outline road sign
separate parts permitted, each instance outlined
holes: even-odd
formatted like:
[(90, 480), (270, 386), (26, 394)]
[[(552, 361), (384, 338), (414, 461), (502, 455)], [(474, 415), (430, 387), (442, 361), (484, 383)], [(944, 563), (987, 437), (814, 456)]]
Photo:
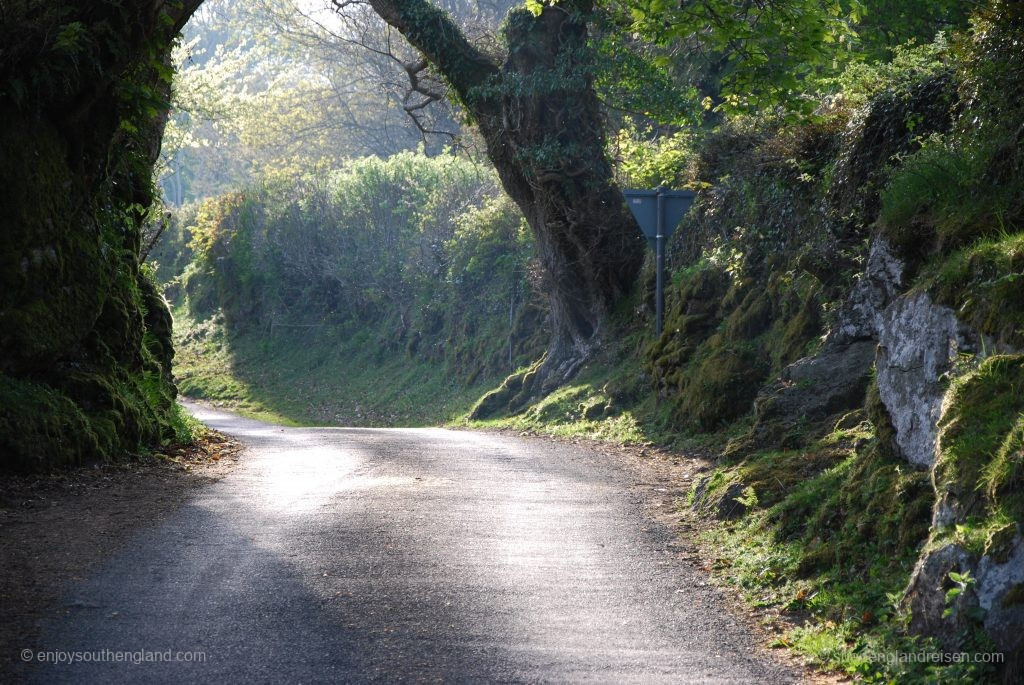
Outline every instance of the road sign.
[(694, 191), (685, 191), (661, 189), (652, 190), (623, 190), (629, 208), (654, 250), (657, 233), (658, 202), (657, 202), (659, 191), (662, 195), (664, 210), (664, 229), (663, 234), (666, 239), (670, 238), (675, 229), (694, 201), (695, 195)]
[(647, 239), (649, 244), (656, 253), (656, 334), (660, 337), (663, 325), (664, 299), (664, 245), (695, 200), (695, 193), (691, 191), (669, 190), (663, 187), (652, 190), (623, 190), (628, 206)]

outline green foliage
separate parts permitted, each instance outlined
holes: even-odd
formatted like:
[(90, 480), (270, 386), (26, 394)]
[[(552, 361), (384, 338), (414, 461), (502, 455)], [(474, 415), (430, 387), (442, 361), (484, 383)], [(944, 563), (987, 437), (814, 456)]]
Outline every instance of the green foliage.
[(610, 141), (613, 154), (617, 161), (617, 180), (623, 188), (652, 188), (661, 185), (671, 188), (689, 187), (691, 183), (689, 164), (695, 156), (693, 135), (685, 130), (662, 136), (649, 129), (644, 129), (631, 120), (627, 120), (614, 139)]
[(948, 617), (952, 615), (954, 611), (953, 605), (958, 597), (971, 586), (976, 583), (976, 579), (970, 576), (970, 571), (966, 571), (962, 573), (950, 572), (948, 577), (956, 585), (945, 592), (945, 600), (947, 607), (943, 613), (943, 617)]
[(891, 177), (883, 195), (882, 226), (887, 236), (917, 264), (931, 256), (948, 254), (981, 238), (1016, 233), (1024, 226), (1024, 157), (1019, 153), (1024, 122), (1023, 88), (1024, 58), (1018, 44), (1023, 21), (1016, 10), (1007, 3), (995, 2), (976, 16), (970, 36), (961, 40), (957, 47), (957, 75), (961, 84), (961, 109), (955, 130), (945, 135), (927, 137), (918, 153), (907, 158)]
[(885, 62), (890, 59), (895, 63), (901, 60), (901, 52), (907, 46), (930, 43), (941, 32), (947, 33), (966, 28), (970, 14), (977, 9), (977, 4), (960, 0), (863, 0), (861, 16), (857, 29), (858, 47), (867, 61)]
[[(252, 398), (281, 386), (261, 375), (245, 378), (230, 373), (236, 366), (251, 375), (252, 364), (232, 364), (233, 354), (245, 349), (245, 358), (267, 360), (283, 353), (291, 335), (309, 335), (334, 350), (328, 357), (342, 364), (341, 352), (369, 356), (371, 367), (390, 370), (432, 364), (430, 378), (445, 371), (451, 376), (449, 394), (502, 374), (540, 353), (541, 315), (532, 285), (532, 240), (521, 215), (500, 191), (492, 173), (458, 157), (402, 153), (383, 160), (375, 158), (356, 159), (326, 177), (284, 184), (272, 183), (211, 199), (181, 214), (190, 221), (181, 232), (169, 234), (159, 253), (172, 262), (181, 263), (180, 250), (194, 257), (180, 277), (196, 334), (182, 338), (177, 370), (182, 391), (219, 400)], [(380, 396), (364, 402), (384, 414)], [(285, 402), (298, 417), (310, 413)], [(401, 415), (420, 416), (422, 412), (406, 410)]]
[[(165, 134), (158, 176), (169, 204), (180, 205), (216, 196), (269, 177), (290, 178), (337, 168), (350, 158), (421, 149), (432, 155), (440, 153), (447, 144), (472, 145), (443, 95), (445, 88), (429, 73), (418, 74), (423, 86), (441, 94), (441, 98), (408, 113), (401, 108), (421, 96), (406, 93), (409, 78), (402, 65), (415, 63), (419, 54), (367, 21), (369, 8), (355, 4), (331, 17), (326, 9), (300, 6), (290, 0), (239, 3), (228, 0), (205, 0), (174, 49), (174, 109)], [(512, 0), (489, 3), (441, 2), (458, 17), (494, 29)]]
[[(710, 63), (704, 72), (715, 82), (704, 95), (716, 106), (727, 111), (747, 111), (784, 104), (796, 110), (811, 111), (816, 105), (812, 100), (801, 97), (808, 89), (811, 80), (828, 75), (836, 66), (852, 59), (855, 51), (855, 33), (852, 26), (859, 20), (861, 3), (822, 2), (818, 0), (788, 0), (763, 3), (750, 3), (731, 0), (705, 0), (677, 5), (660, 0), (625, 0), (607, 4), (632, 31), (663, 48), (676, 47), (693, 59), (705, 59)], [(667, 67), (670, 60), (667, 54), (654, 59)]]
[[(1024, 359), (1015, 355), (988, 358), (977, 370), (954, 382), (944, 408), (933, 489), (929, 473), (912, 469), (890, 452), (892, 428), (875, 390), (868, 394), (867, 420), (832, 432), (803, 451), (761, 452), (722, 466), (708, 478), (703, 498), (713, 502), (731, 483), (740, 482), (757, 494), (757, 506), (737, 524), (708, 533), (707, 541), (723, 554), (720, 566), (727, 579), (747, 592), (749, 601), (809, 615), (812, 621), (790, 632), (781, 642), (810, 656), (820, 666), (842, 670), (871, 682), (929, 682), (991, 677), (988, 664), (932, 664), (883, 659), (879, 655), (940, 649), (929, 641), (903, 634), (899, 600), (920, 549), (937, 540), (952, 541), (977, 554), (999, 556), (1024, 516), (1024, 500), (1020, 497), (1021, 455), (1024, 433)], [(957, 524), (930, 532), (929, 523), (936, 492), (959, 513)], [(951, 574), (950, 602), (975, 580), (968, 574)]]
[[(1014, 213), (1017, 156), (1010, 152), (1007, 134), (1019, 131), (1012, 104), (1004, 99), (999, 107), (979, 104), (996, 95), (989, 79), (1002, 79), (1009, 93), (1017, 57), (997, 49), (1001, 67), (976, 58), (978, 35), (967, 51), (960, 37), (896, 49), (892, 63), (849, 66), (827, 87), (843, 89), (826, 118), (792, 127), (763, 117), (732, 118), (713, 133), (674, 146), (666, 136), (641, 144), (635, 130), (623, 133), (622, 177), (629, 183), (692, 182), (703, 191), (697, 206), (681, 227), (672, 246), (673, 273), (665, 335), (647, 348), (651, 375), (678, 431), (711, 431), (709, 441), (744, 428), (755, 394), (787, 364), (809, 352), (863, 264), (864, 248), (884, 201), (883, 230), (895, 240), (890, 224), (910, 228), (903, 239), (941, 257), (919, 267), (915, 288), (926, 289), (991, 338), (987, 343), (1019, 345), (1022, 316), (1018, 309), (1022, 247)], [(910, 468), (892, 450), (893, 429), (876, 391), (871, 391), (865, 409), (842, 418), (841, 425), (822, 436), (820, 424), (797, 421), (781, 442), (745, 442), (745, 450), (731, 450), (701, 487), (696, 506), (713, 503), (738, 482), (750, 512), (737, 525), (726, 524), (709, 534), (707, 543), (722, 551), (721, 572), (746, 591), (751, 602), (809, 614), (811, 621), (782, 640), (828, 667), (838, 668), (867, 680), (923, 682), (990, 675), (985, 665), (941, 666), (879, 660), (876, 655), (936, 647), (929, 642), (904, 635), (897, 602), (928, 535), (935, 495), (927, 473)], [(1018, 516), (1019, 449), (1024, 432), (1016, 399), (1022, 396), (1015, 372), (976, 389), (967, 403), (955, 388), (948, 401), (975, 407), (972, 413), (950, 404), (947, 411), (970, 416), (970, 443), (952, 443), (975, 470), (950, 474), (950, 489), (993, 504), (955, 531), (981, 553)], [(554, 414), (582, 415), (600, 383), (591, 381), (591, 390), (569, 398), (550, 416), (530, 407), (534, 422), (570, 426)], [(631, 410), (640, 434), (650, 434), (653, 417)], [(973, 119), (991, 137), (986, 144), (963, 124)], [(940, 233), (925, 234), (914, 228), (919, 222)]]
[(476, 293), (492, 296), (491, 307), (507, 304), (505, 288), (496, 287), (495, 278), (504, 279), (511, 286), (518, 273), (519, 279), (532, 253), (532, 237), (524, 220), (506, 195), (486, 198), (482, 207), (472, 207), (456, 217), (454, 231), (443, 247), (447, 264), (446, 279), (458, 292), (462, 301), (471, 301)]
[(880, 218), (887, 234), (904, 253), (920, 257), (922, 252), (943, 254), (965, 246), (979, 238), (1011, 230), (1020, 225), (1023, 196), (1019, 178), (1013, 183), (993, 184), (988, 177), (996, 157), (1007, 143), (999, 138), (968, 141), (947, 136), (934, 136), (927, 140), (920, 151), (906, 160), (890, 181), (883, 194), (883, 211)]
[(887, 71), (926, 67), (942, 49), (928, 46), (938, 35), (965, 28), (970, 7), (954, 0), (915, 0), (909, 3), (886, 0), (775, 0), (758, 4), (733, 0), (703, 0), (676, 5), (659, 0), (612, 0), (599, 4), (599, 64), (617, 77), (597, 80), (601, 91), (613, 106), (669, 125), (700, 117), (702, 110), (711, 110), (711, 121), (717, 122), (721, 113), (764, 112), (780, 106), (794, 121), (819, 107), (819, 94), (846, 90), (844, 96), (856, 99), (872, 87), (871, 76), (888, 81)]
[(863, 106), (873, 97), (887, 91), (906, 96), (910, 94), (917, 85), (946, 73), (951, 69), (948, 41), (945, 35), (939, 35), (936, 40), (918, 44), (911, 43), (894, 46), (891, 60), (872, 62), (853, 62), (831, 82), (847, 106)]
[(679, 60), (670, 58), (672, 51), (653, 44), (626, 30), (623, 18), (599, 5), (593, 16), (592, 38), (594, 66), (594, 84), (603, 104), (613, 112), (627, 114), (627, 128), (629, 115), (638, 116), (667, 125), (686, 126), (700, 123), (705, 112), (702, 103), (701, 80)]

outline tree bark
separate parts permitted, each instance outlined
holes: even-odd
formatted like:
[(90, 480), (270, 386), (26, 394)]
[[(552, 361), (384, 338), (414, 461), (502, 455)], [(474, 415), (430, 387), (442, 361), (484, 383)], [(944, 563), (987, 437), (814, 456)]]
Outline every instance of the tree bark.
[(142, 210), (153, 202), (152, 170), (166, 118), (167, 66), (174, 37), (201, 0), (112, 0), (74, 3), (30, 0), (5, 4), (0, 11), (0, 241), (0, 470), (42, 471), (87, 460), (117, 458), (175, 437), (171, 320), (165, 301), (139, 265)]
[(508, 53), (501, 65), (473, 46), (446, 13), (424, 0), (368, 0), (375, 11), (406, 38), (445, 77), (479, 129), (506, 192), (522, 210), (534, 233), (550, 303), (551, 341), (545, 358), (516, 393), (517, 403), (549, 391), (571, 378), (600, 345), (611, 304), (632, 287), (642, 264), (644, 242), (613, 180), (597, 98), (589, 71), (586, 14), (592, 8), (590, 0), (567, 0), (545, 5), (538, 16), (521, 8), (510, 13), (503, 30)]

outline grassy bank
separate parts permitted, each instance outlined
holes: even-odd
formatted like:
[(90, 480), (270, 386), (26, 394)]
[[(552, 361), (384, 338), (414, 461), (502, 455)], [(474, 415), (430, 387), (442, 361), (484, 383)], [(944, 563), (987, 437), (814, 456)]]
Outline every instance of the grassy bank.
[(466, 413), (477, 397), (488, 388), (488, 380), (470, 387), (453, 380), (444, 368), (428, 362), (382, 354), (368, 334), (351, 336), (344, 331), (323, 328), (277, 328), (271, 333), (229, 338), (222, 321), (215, 318), (196, 323), (183, 308), (175, 311), (176, 379), (182, 395), (228, 407), (247, 415), (285, 425), (416, 426), (445, 424)]

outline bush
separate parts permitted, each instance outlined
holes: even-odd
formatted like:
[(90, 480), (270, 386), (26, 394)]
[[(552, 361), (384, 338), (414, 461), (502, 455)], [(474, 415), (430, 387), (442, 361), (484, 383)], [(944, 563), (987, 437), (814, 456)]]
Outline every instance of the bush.
[(448, 360), (466, 377), (521, 362), (539, 353), (536, 336), (540, 314), (529, 276), (532, 239), (521, 214), (500, 190), (494, 172), (459, 157), (401, 153), (384, 160), (374, 157), (354, 160), (324, 178), (269, 183), (214, 198), (181, 215), (193, 220), (181, 230), (189, 235), (194, 259), (182, 275), (192, 316), (202, 320), (221, 310), (230, 334), (328, 326), (353, 332), (370, 329), (380, 337), (371, 342), (385, 352), (400, 350), (433, 361)]
[(954, 132), (926, 139), (920, 151), (906, 159), (891, 176), (883, 195), (883, 207), (880, 219), (885, 232), (907, 257), (919, 261), (937, 254), (943, 255), (986, 237), (1019, 231), (1024, 225), (1024, 156), (1020, 152), (1024, 137), (1024, 54), (1019, 43), (1024, 20), (1012, 3), (994, 2), (976, 17), (971, 38), (958, 45), (958, 76), (961, 102), (959, 118)]

